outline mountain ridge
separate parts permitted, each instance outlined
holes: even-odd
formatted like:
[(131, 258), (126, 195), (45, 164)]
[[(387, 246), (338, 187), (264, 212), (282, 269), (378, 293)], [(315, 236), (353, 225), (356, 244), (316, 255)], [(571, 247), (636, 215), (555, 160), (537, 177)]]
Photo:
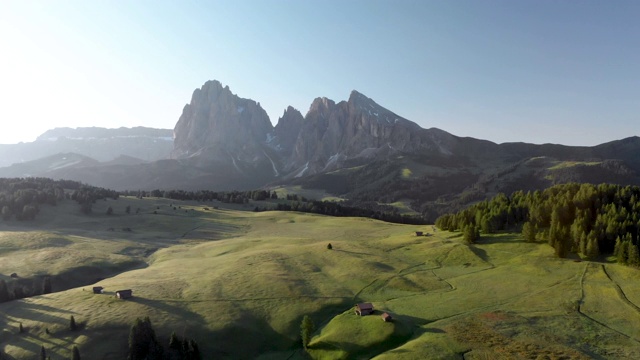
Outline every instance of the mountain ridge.
[[(401, 201), (409, 202), (412, 209), (429, 217), (500, 192), (541, 189), (561, 182), (610, 182), (635, 185), (640, 184), (640, 137), (635, 136), (590, 147), (512, 142), (497, 144), (488, 140), (457, 136), (435, 127), (426, 129), (386, 108), (356, 90), (351, 91), (348, 99), (337, 102), (325, 97), (314, 98), (305, 115), (291, 106), (287, 107), (274, 126), (258, 101), (242, 98), (218, 81), (212, 80), (195, 90), (172, 131), (173, 147), (165, 158), (150, 161), (140, 156), (121, 154), (148, 162), (142, 163), (126, 158), (110, 163), (101, 162), (92, 166), (70, 166), (61, 171), (42, 170), (37, 176), (64, 177), (118, 190), (182, 188), (188, 190), (239, 190), (292, 185), (322, 190), (357, 202), (390, 203)], [(0, 168), (0, 176), (8, 172)]]

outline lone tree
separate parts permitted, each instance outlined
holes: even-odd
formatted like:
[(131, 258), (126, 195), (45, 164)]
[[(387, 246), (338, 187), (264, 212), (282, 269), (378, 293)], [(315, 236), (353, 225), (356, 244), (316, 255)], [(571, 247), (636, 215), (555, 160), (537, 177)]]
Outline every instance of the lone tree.
[(478, 228), (473, 225), (469, 225), (464, 229), (463, 233), (463, 237), (464, 241), (468, 244), (472, 244), (476, 242), (479, 238)]
[(80, 354), (79, 350), (77, 346), (73, 346), (72, 353), (72, 360), (81, 360)]
[(302, 344), (305, 349), (307, 349), (313, 333), (315, 329), (314, 323), (308, 315), (305, 315), (302, 320), (301, 327), (301, 332)]
[(76, 331), (77, 329), (77, 325), (76, 323), (73, 315), (71, 315), (70, 320), (69, 327), (71, 331)]
[(40, 360), (46, 360), (47, 356), (46, 355), (46, 350), (43, 344), (41, 347), (40, 356)]
[(333, 248), (331, 243), (330, 242), (327, 246), (327, 249), (332, 250)]
[(113, 208), (110, 206), (109, 206), (106, 211), (107, 216), (108, 215), (112, 215), (113, 213)]

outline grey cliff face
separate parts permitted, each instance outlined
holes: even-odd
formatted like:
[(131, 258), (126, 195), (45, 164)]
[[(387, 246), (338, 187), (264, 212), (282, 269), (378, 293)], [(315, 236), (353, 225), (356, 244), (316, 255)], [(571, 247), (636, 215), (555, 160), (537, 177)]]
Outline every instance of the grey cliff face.
[(372, 159), (386, 158), (399, 153), (408, 153), (426, 150), (446, 154), (454, 144), (443, 132), (422, 129), (416, 124), (386, 109), (357, 91), (352, 92), (348, 101), (335, 102), (327, 98), (314, 99), (305, 117), (293, 107), (287, 107), (274, 129), (264, 109), (253, 100), (239, 98), (217, 81), (210, 81), (194, 91), (190, 104), (186, 105), (174, 131), (174, 146), (173, 157), (177, 159), (197, 159), (197, 164), (204, 166), (223, 163), (227, 165), (230, 171), (244, 173), (260, 169), (269, 173), (274, 178), (300, 177), (340, 168), (348, 161), (368, 161)]
[(267, 114), (261, 106), (253, 100), (240, 98), (236, 95), (232, 94), (228, 87), (223, 87), (219, 81), (209, 81), (200, 88), (194, 91), (190, 104), (186, 104), (174, 130), (174, 145), (173, 158), (183, 158), (191, 156), (208, 147), (221, 147), (226, 149), (230, 152), (240, 151), (245, 152), (254, 150), (256, 143), (264, 142), (267, 136), (272, 130), (272, 126)]
[(295, 145), (296, 140), (301, 130), (304, 123), (304, 117), (298, 110), (290, 106), (283, 113), (274, 129), (274, 137), (268, 142), (273, 144), (276, 149), (280, 151), (283, 157), (288, 158), (291, 154)]
[(290, 159), (286, 162), (288, 170), (298, 171), (296, 177), (339, 168), (348, 159), (364, 159), (402, 152), (412, 152), (424, 148), (433, 148), (433, 142), (428, 135), (428, 131), (421, 128), (416, 124), (382, 107), (369, 98), (353, 90), (348, 101), (343, 101), (337, 104), (326, 98), (318, 98), (313, 101), (297, 139)]

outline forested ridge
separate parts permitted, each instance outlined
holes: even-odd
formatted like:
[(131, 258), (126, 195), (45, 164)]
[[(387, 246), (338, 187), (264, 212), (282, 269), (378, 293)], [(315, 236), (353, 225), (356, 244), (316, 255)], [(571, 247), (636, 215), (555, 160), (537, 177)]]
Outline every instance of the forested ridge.
[(565, 257), (570, 253), (581, 254), (584, 258), (593, 259), (602, 254), (614, 254), (618, 262), (640, 267), (640, 256), (638, 246), (638, 231), (640, 227), (640, 188), (636, 186), (624, 186), (609, 184), (592, 185), (588, 184), (568, 183), (551, 187), (542, 191), (527, 192), (517, 191), (508, 196), (501, 193), (488, 200), (477, 203), (457, 213), (443, 215), (436, 220), (436, 226), (444, 230), (457, 230), (465, 232), (465, 238), (469, 241), (474, 241), (478, 233), (487, 234), (502, 230), (521, 230), (525, 241), (546, 241), (554, 248), (557, 257)]
[(33, 220), (38, 213), (42, 205), (56, 206), (58, 202), (67, 199), (74, 200), (81, 206), (81, 210), (86, 213), (91, 212), (91, 206), (97, 199), (112, 198), (117, 199), (119, 194), (115, 191), (83, 184), (79, 182), (66, 180), (55, 180), (48, 178), (0, 178), (0, 210), (3, 220), (7, 221), (13, 218), (20, 221)]

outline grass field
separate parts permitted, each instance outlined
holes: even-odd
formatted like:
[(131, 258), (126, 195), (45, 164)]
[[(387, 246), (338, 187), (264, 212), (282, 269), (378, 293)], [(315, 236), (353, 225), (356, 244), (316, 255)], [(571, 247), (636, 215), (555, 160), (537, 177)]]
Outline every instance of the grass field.
[[(398, 225), (360, 218), (337, 218), (289, 212), (252, 212), (158, 199), (124, 198), (97, 203), (91, 216), (80, 215), (72, 205), (46, 209), (28, 229), (21, 223), (2, 224), (0, 236), (0, 275), (7, 280), (11, 271), (23, 276), (71, 273), (79, 286), (42, 296), (0, 304), (0, 349), (10, 359), (34, 359), (43, 344), (53, 359), (70, 357), (71, 346), (77, 345), (84, 359), (121, 359), (126, 357), (128, 330), (136, 317), (149, 316), (160, 340), (166, 343), (172, 331), (196, 339), (205, 358), (321, 359), (640, 359), (640, 275), (637, 270), (608, 263), (555, 258), (549, 245), (525, 243), (517, 235), (501, 234), (490, 236), (471, 246), (463, 244), (460, 234), (436, 231), (430, 226)], [(300, 321), (305, 314), (311, 316), (317, 328), (307, 353), (300, 348)], [(373, 302), (377, 314), (361, 317), (352, 312), (356, 302)], [(118, 300), (113, 296), (116, 290), (130, 288), (135, 292), (132, 300)], [(105, 287), (105, 294), (94, 295), (90, 290), (96, 277), (105, 277), (95, 284)], [(67, 330), (71, 314), (81, 325), (79, 332)], [(382, 322), (379, 314), (385, 311), (394, 315), (391, 323)], [(415, 230), (430, 232), (432, 236), (415, 237)], [(105, 216), (107, 206), (112, 206), (116, 214)], [(129, 204), (134, 211), (128, 215), (123, 210)], [(54, 282), (54, 290), (68, 287)], [(96, 275), (97, 268), (105, 268), (104, 274)], [(21, 322), (26, 332), (17, 332)]]

